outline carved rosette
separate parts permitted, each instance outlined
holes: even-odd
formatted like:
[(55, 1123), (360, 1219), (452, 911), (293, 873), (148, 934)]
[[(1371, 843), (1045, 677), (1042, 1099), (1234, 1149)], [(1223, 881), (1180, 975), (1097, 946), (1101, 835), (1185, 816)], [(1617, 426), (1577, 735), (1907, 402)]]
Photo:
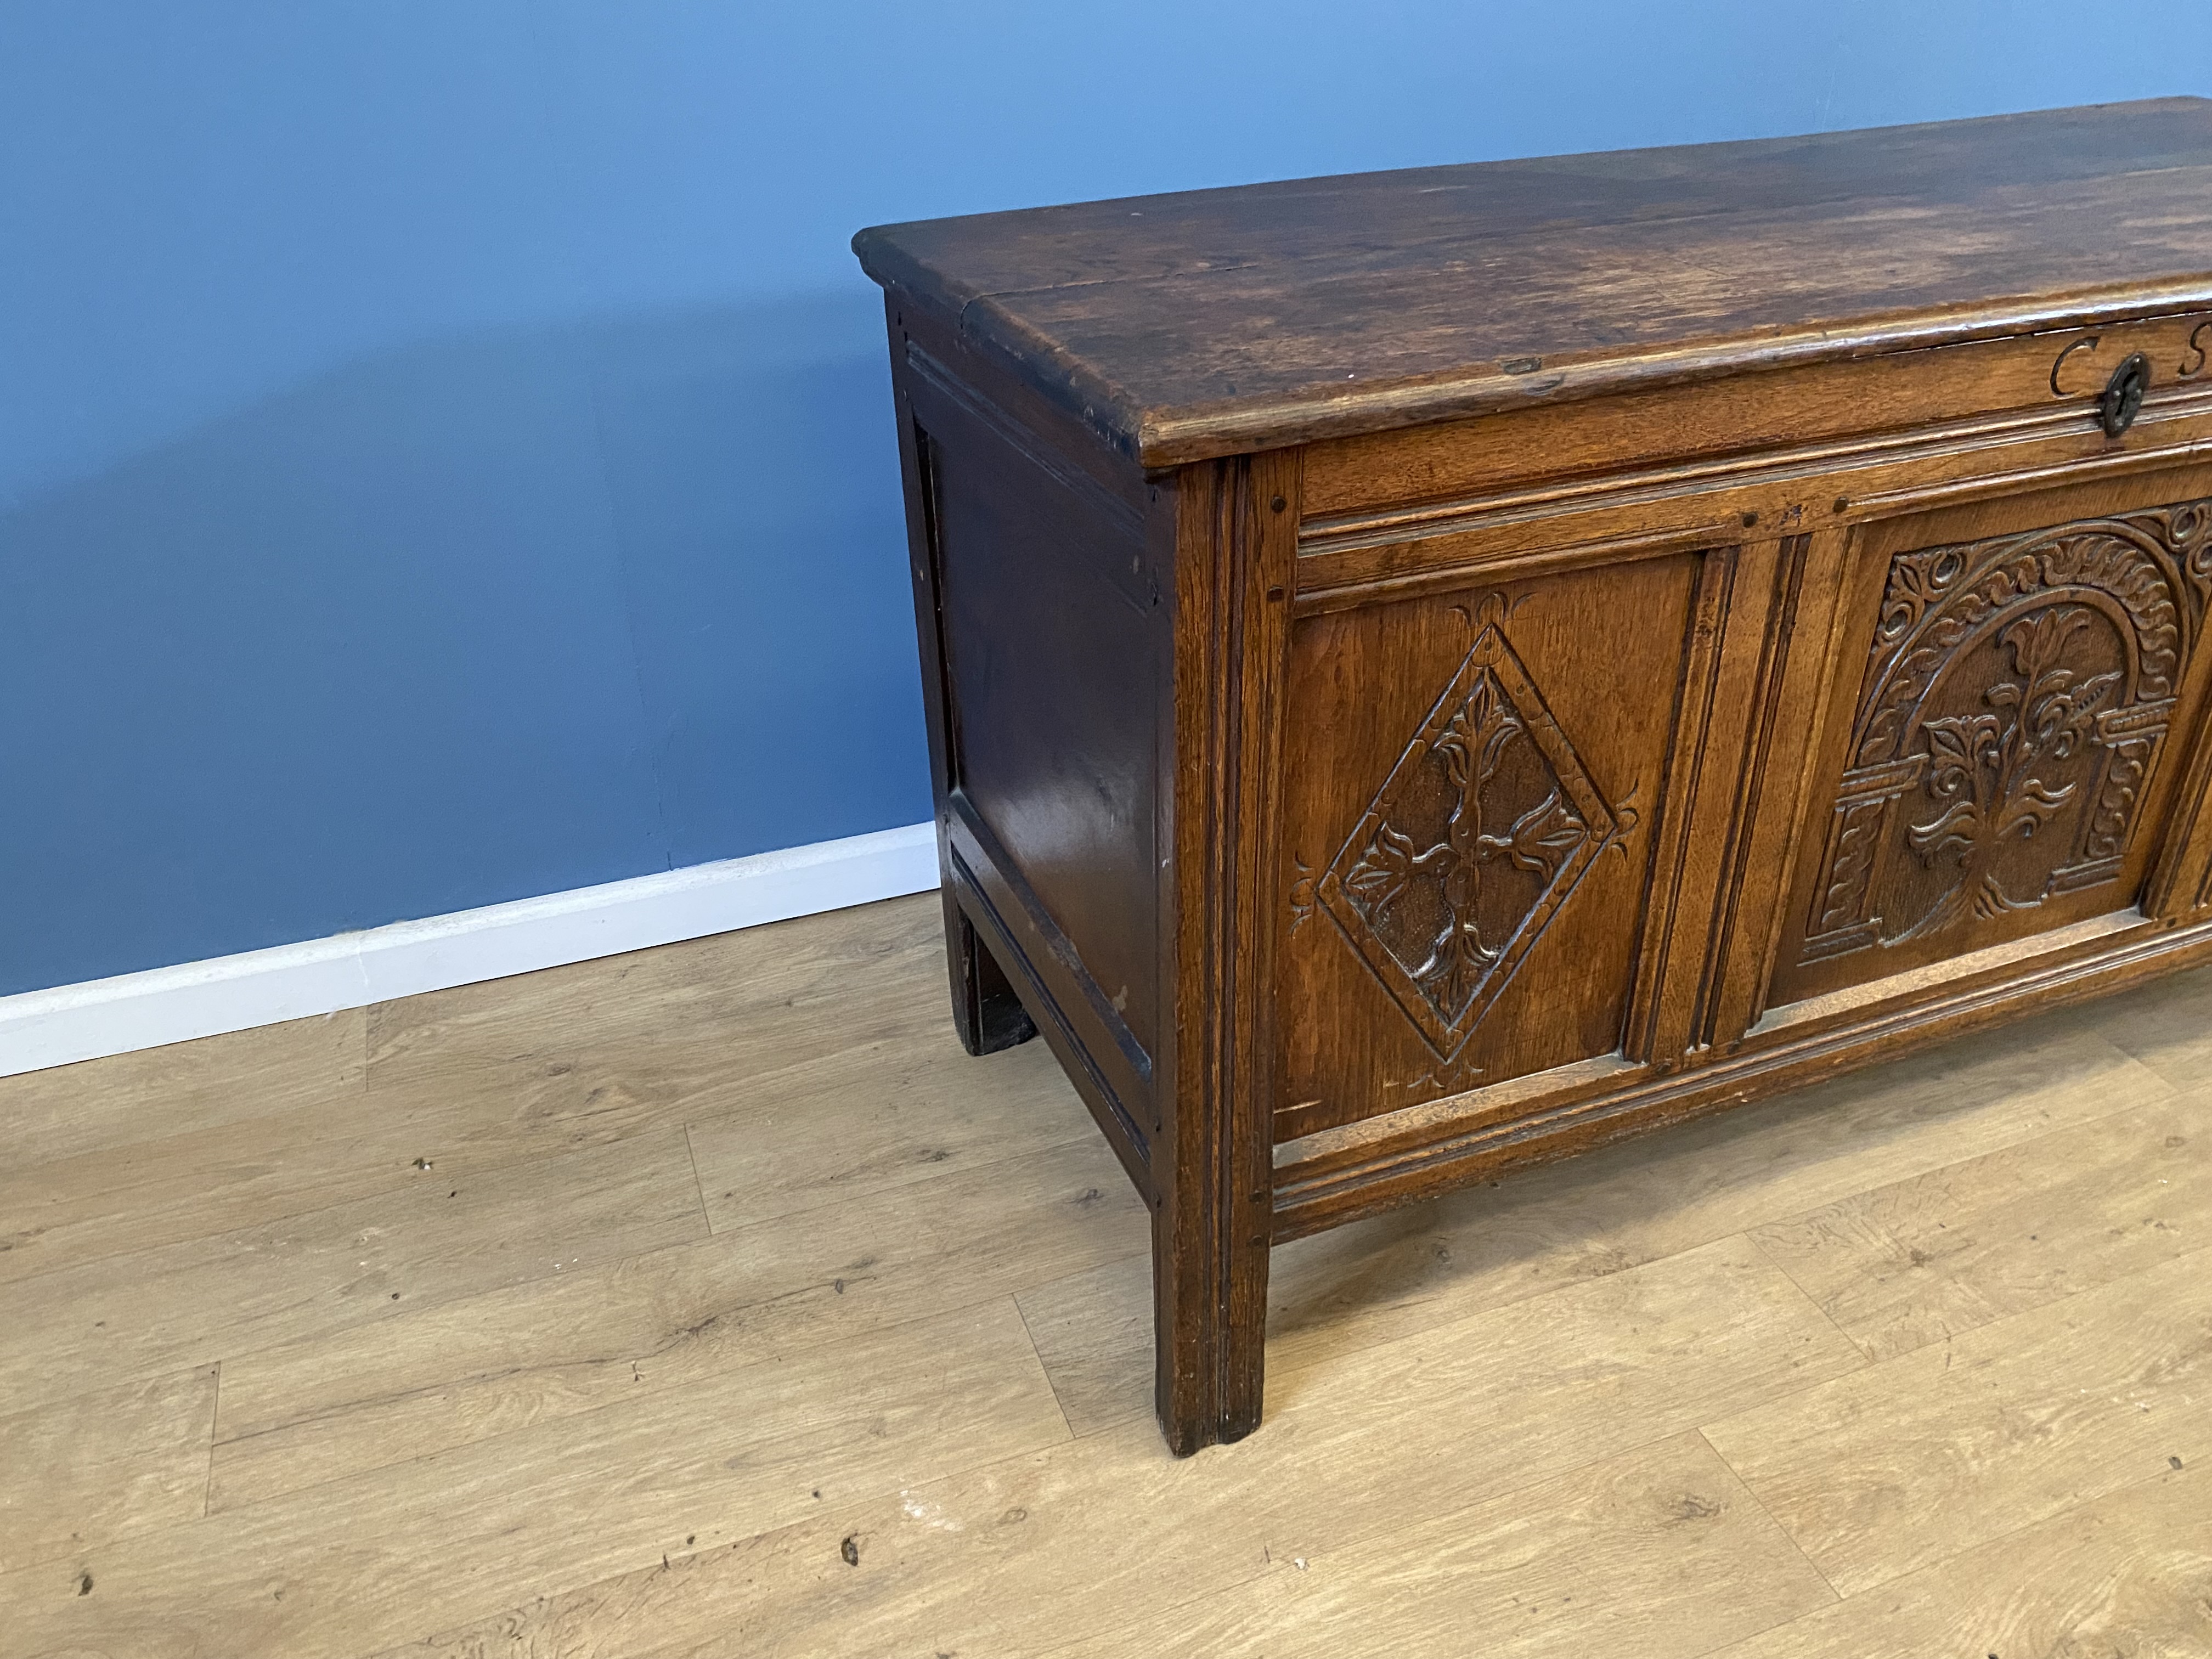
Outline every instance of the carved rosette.
[(1467, 657), (1317, 884), (1317, 901), (1442, 1060), (1454, 1060), (1547, 925), (1597, 857), (1635, 825), (1633, 808), (1607, 804), (1551, 714), (1504, 631), (1507, 607), (1493, 594), (1474, 618), (1478, 632)]
[(1802, 958), (1806, 963), (1928, 936), (1972, 919), (1986, 921), (2118, 878), (2212, 590), (2212, 501), (2198, 501), (2017, 535), (1901, 553), (1893, 561), (1851, 733), (1850, 762), (1833, 803)]

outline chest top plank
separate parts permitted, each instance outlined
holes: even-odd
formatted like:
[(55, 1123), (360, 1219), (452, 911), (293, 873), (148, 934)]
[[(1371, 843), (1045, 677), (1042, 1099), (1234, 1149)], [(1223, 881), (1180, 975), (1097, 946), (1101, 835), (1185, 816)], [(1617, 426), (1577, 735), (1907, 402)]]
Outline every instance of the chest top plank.
[(1162, 466), (1328, 437), (1739, 372), (2161, 313), (2212, 302), (2212, 100), (2179, 98), (1871, 131), (1350, 175), (935, 220), (862, 230), (854, 246), (871, 276), (956, 315), (963, 335), (1143, 465)]

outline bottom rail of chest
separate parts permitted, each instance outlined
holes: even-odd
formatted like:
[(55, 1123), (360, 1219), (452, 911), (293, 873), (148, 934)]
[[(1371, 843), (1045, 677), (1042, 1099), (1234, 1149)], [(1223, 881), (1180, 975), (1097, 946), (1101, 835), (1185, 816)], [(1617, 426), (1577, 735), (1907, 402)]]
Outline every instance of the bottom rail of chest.
[(1512, 1170), (1561, 1158), (1717, 1111), (1775, 1098), (1854, 1070), (1907, 1057), (1977, 1030), (2034, 1018), (2039, 1013), (2212, 961), (2212, 922), (2166, 927), (2129, 912), (2038, 940), (2034, 957), (2020, 965), (1958, 963), (1945, 982), (1930, 989), (1874, 987), (1859, 999), (1820, 999), (1774, 1011), (1738, 1052), (1700, 1064), (1667, 1068), (1638, 1066), (1612, 1055), (1281, 1143), (1274, 1148), (1273, 1242), (1284, 1243)]

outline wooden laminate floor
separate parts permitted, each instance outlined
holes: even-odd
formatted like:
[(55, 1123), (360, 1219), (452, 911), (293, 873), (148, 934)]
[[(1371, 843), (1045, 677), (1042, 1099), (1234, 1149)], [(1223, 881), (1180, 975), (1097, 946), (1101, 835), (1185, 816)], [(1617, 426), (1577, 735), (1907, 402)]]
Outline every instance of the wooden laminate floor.
[(1267, 1425), (1251, 1440), (1176, 1462), (1150, 1421), (1145, 1215), (1042, 1044), (969, 1060), (946, 1017), (933, 895), (0, 1082), (0, 1659), (555, 1659), (1456, 1656), (1977, 1659), (2212, 1655), (2212, 975), (2197, 974), (1277, 1251)]

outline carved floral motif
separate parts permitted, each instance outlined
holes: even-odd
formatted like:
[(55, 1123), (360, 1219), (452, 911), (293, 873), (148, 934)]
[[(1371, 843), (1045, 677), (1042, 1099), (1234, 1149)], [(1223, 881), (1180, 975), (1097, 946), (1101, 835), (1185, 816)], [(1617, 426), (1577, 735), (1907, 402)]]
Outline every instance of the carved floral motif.
[(1986, 921), (2116, 878), (2212, 590), (2212, 502), (2199, 501), (2015, 536), (1899, 553), (1893, 561), (1852, 732), (1850, 763), (1838, 791), (1802, 957), (1807, 962), (1928, 937), (1972, 919)]
[(1923, 787), (1939, 810), (1924, 822), (1908, 823), (1905, 842), (1925, 866), (1955, 870), (1955, 878), (1936, 903), (1897, 939), (1917, 938), (1947, 926), (1967, 906), (1984, 920), (2040, 902), (2042, 893), (2017, 897), (2007, 892), (1993, 864), (2005, 841), (2035, 837), (2064, 811), (2079, 789), (2057, 769), (2094, 741), (2094, 717), (2114, 696), (2124, 677), (2118, 672), (2084, 675), (2066, 665), (2068, 643), (2094, 622), (2084, 606), (2057, 605), (2030, 612), (1997, 635), (2013, 656), (2016, 678), (1997, 681), (1981, 694), (1990, 712), (1931, 719), (1923, 723), (1930, 763)]
[(1479, 633), (1462, 665), (1319, 883), (1319, 901), (1442, 1060), (1455, 1055), (1543, 928), (1595, 858), (1634, 826), (1633, 808), (1608, 805), (1553, 718), (1504, 631), (1506, 606), (1494, 595), (1474, 619)]

